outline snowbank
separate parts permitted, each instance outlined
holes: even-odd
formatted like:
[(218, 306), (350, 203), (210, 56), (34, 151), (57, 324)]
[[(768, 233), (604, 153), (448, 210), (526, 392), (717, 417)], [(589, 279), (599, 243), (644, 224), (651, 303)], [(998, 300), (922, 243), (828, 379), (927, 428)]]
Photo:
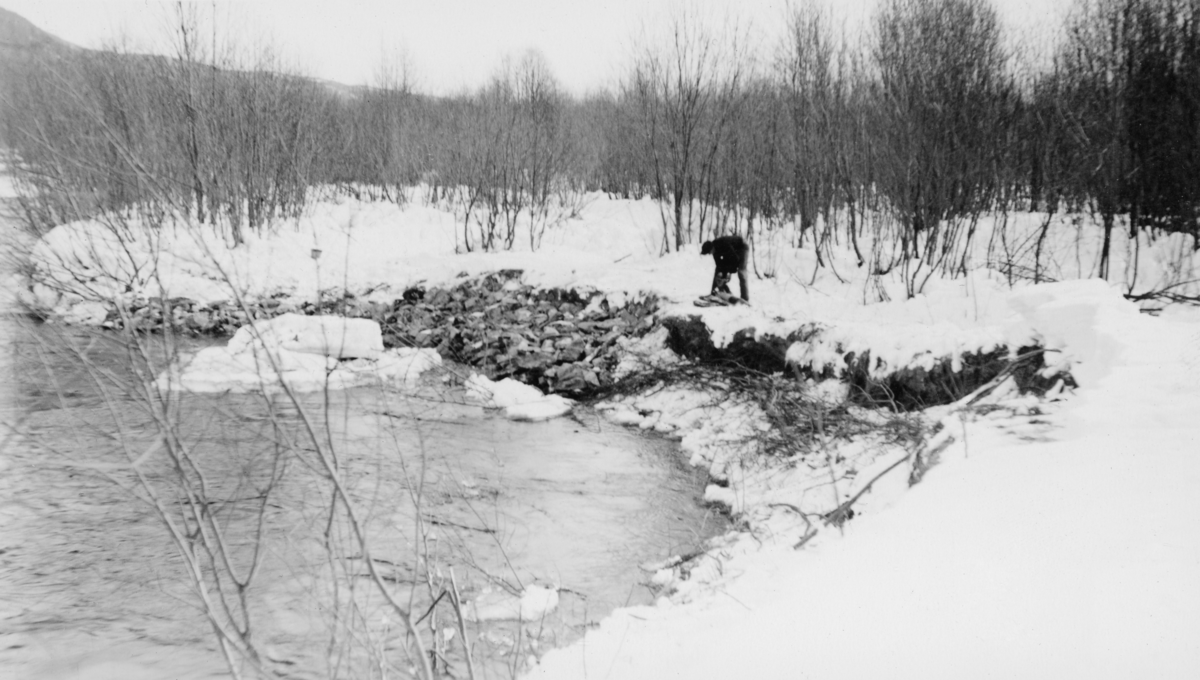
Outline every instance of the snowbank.
[(536, 388), (525, 384), (511, 378), (506, 378), (497, 382), (478, 374), (472, 374), (465, 383), (467, 397), (481, 404), (486, 408), (503, 409), (506, 417), (520, 421), (536, 421), (547, 420), (564, 415), (573, 408), (575, 402), (560, 395), (546, 395)]
[(43, 238), (32, 254), (38, 277), (57, 297), (25, 295), (30, 303), (60, 313), (79, 301), (171, 297), (184, 297), (203, 304), (229, 302), (235, 292), (249, 303), (272, 297), (289, 304), (312, 300), (318, 291), (349, 291), (367, 300), (391, 301), (412, 285), (448, 283), (463, 273), (471, 275), (501, 269), (526, 269), (537, 272), (530, 283), (568, 287), (582, 282), (636, 292), (636, 286), (622, 287), (622, 267), (610, 272), (614, 251), (646, 262), (655, 259), (656, 248), (630, 248), (657, 219), (657, 209), (650, 202), (626, 202), (598, 207), (586, 223), (572, 224), (548, 234), (539, 253), (524, 252), (456, 254), (456, 219), (453, 213), (417, 204), (374, 203), (340, 197), (313, 204), (300, 219), (280, 222), (267, 231), (246, 233), (244, 243), (235, 249), (212, 227), (191, 227), (182, 221), (160, 228), (141, 224), (136, 217), (118, 220), (78, 222), (57, 227)]
[[(1148, 318), (1103, 283), (1070, 282), (1035, 287), (1011, 299), (1019, 318), (1049, 345), (1063, 349), (1082, 385), (1077, 395), (1066, 400), (1040, 400), (998, 392), (986, 409), (966, 413), (946, 406), (929, 414), (945, 424), (940, 461), (915, 488), (902, 482), (871, 493), (888, 499), (844, 526), (844, 536), (812, 520), (822, 531), (800, 551), (792, 549), (796, 533), (776, 537), (759, 531), (752, 548), (742, 539), (722, 548), (727, 558), (708, 574), (711, 585), (648, 607), (619, 610), (574, 646), (549, 652), (528, 677), (562, 680), (604, 673), (625, 679), (674, 677), (847, 678), (1189, 678), (1200, 673), (1200, 540), (1192, 525), (1200, 512), (1197, 412), (1200, 408), (1200, 324), (1195, 316)], [(731, 482), (749, 507), (786, 500)], [(883, 456), (865, 478), (892, 461)]]
[(1061, 369), (1069, 371), (1080, 385), (1095, 385), (1108, 371), (1120, 348), (1115, 335), (1096, 332), (1097, 326), (1112, 329), (1135, 326), (1139, 319), (1138, 309), (1122, 298), (1104, 281), (1094, 279), (1042, 285), (1015, 292), (1009, 301), (1013, 308), (1035, 332), (1040, 345), (1054, 351), (1044, 373), (1051, 374)]
[(415, 386), (422, 373), (441, 364), (441, 358), (434, 350), (405, 348), (384, 351), (378, 324), (368, 320), (323, 316), (308, 317), (290, 314), (267, 321), (259, 321), (240, 328), (227, 345), (204, 348), (191, 357), (178, 361), (160, 375), (157, 382), (159, 389), (198, 392), (273, 392), (282, 390), (285, 383), (294, 391), (308, 392), (383, 383)]
[(288, 313), (268, 320), (256, 321), (239, 329), (229, 341), (228, 348), (232, 353), (244, 353), (254, 346), (273, 347), (295, 353), (322, 355), (338, 359), (351, 358), (377, 359), (384, 350), (381, 328), (378, 323), (370, 320), (328, 316), (306, 316), (293, 313)]

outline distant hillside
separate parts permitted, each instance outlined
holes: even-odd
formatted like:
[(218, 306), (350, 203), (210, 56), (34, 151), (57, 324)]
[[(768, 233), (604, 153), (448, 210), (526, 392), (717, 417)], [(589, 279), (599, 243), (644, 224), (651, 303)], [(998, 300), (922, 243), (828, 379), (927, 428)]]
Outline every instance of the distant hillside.
[(316, 78), (308, 78), (337, 96), (344, 99), (354, 99), (369, 91), (371, 88), (364, 85), (347, 85), (339, 82)]
[[(13, 67), (23, 61), (36, 57), (45, 58), (79, 51), (86, 52), (90, 50), (72, 44), (40, 29), (23, 17), (9, 10), (0, 7), (0, 86), (5, 77), (5, 66)], [(306, 79), (315, 82), (340, 98), (349, 99), (357, 97), (366, 89), (362, 86), (351, 86), (332, 81), (317, 79)], [(148, 55), (127, 55), (131, 58), (143, 59), (148, 56), (153, 59), (166, 58)]]
[(40, 29), (22, 16), (0, 7), (0, 52), (10, 56), (17, 52), (33, 53), (57, 50), (70, 50), (79, 48)]

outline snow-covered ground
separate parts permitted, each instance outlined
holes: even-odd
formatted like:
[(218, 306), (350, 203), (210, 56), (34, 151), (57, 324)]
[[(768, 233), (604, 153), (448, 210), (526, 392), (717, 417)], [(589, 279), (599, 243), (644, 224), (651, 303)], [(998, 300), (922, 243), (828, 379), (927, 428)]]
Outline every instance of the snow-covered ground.
[[(591, 288), (608, 292), (654, 291), (674, 305), (666, 311), (696, 312), (691, 301), (707, 291), (711, 268), (697, 244), (660, 258), (661, 212), (651, 200), (614, 200), (594, 193), (579, 217), (547, 231), (539, 250), (531, 253), (526, 238), (516, 238), (514, 252), (453, 254), (461, 247), (461, 220), (454, 214), (414, 199), (407, 205), (363, 202), (338, 194), (316, 203), (298, 220), (283, 221), (264, 233), (248, 233), (245, 244), (233, 249), (227, 238), (211, 229), (143, 229), (136, 220), (122, 224), (78, 223), (54, 229), (34, 250), (33, 258), (47, 284), (20, 291), (26, 302), (81, 321), (102, 320), (88, 300), (157, 296), (161, 291), (203, 303), (232, 299), (235, 293), (250, 301), (271, 297), (297, 303), (314, 300), (319, 289), (327, 295), (350, 292), (362, 300), (390, 302), (412, 285), (444, 285), (457, 277), (502, 269), (523, 269), (525, 282), (538, 286)], [(818, 323), (826, 330), (795, 358), (818, 368), (835, 365), (846, 352), (869, 350), (881, 370), (928, 364), (934, 358), (1024, 343), (1029, 329), (1010, 325), (1009, 281), (988, 264), (1011, 262), (1015, 271), (1032, 272), (1043, 216), (1017, 213), (1005, 219), (1003, 233), (990, 218), (979, 225), (970, 257), (971, 275), (948, 280), (934, 274), (922, 287), (923, 294), (908, 300), (899, 266), (888, 277), (869, 276), (868, 266), (857, 266), (847, 246), (825, 254), (829, 266), (819, 267), (813, 250), (786, 247), (797, 239), (788, 228), (756, 243), (754, 269), (768, 278), (751, 277), (753, 306), (710, 309), (703, 314), (719, 345), (743, 327), (783, 336), (805, 323)], [(1195, 294), (1200, 288), (1200, 258), (1188, 236), (1172, 235), (1128, 240), (1125, 229), (1116, 229), (1109, 275), (1119, 289), (1139, 292), (1174, 286), (1173, 292)], [(1096, 275), (1101, 231), (1072, 216), (1057, 216), (1040, 248), (1041, 274), (1050, 280), (1069, 280)], [(928, 270), (909, 273), (910, 280), (924, 281)], [(862, 239), (862, 252), (870, 252), (870, 239)]]
[(955, 438), (921, 484), (906, 490), (902, 473), (886, 488), (876, 487), (870, 511), (844, 525), (844, 535), (829, 527), (797, 552), (794, 539), (765, 536), (763, 549), (732, 550), (708, 588), (686, 592), (686, 601), (618, 611), (577, 645), (545, 655), (532, 678), (1056, 678), (1192, 678), (1200, 671), (1200, 535), (1192, 524), (1200, 514), (1200, 430), (1194, 417), (1200, 407), (1200, 314), (1185, 311), (1162, 318), (1143, 316), (1100, 283), (1039, 286), (1021, 295), (1038, 329), (1077, 350), (1079, 391), (1060, 401), (1011, 400), (986, 416), (950, 414)]
[[(922, 294), (907, 300), (899, 273), (874, 278), (841, 249), (820, 269), (812, 250), (785, 248), (789, 233), (756, 245), (756, 269), (749, 307), (696, 309), (693, 298), (708, 291), (712, 263), (696, 247), (659, 257), (659, 209), (650, 201), (621, 201), (595, 196), (580, 218), (549, 230), (538, 252), (456, 254), (455, 215), (417, 202), (406, 207), (338, 199), (315, 204), (305, 217), (233, 247), (211, 232), (172, 227), (156, 232), (88, 224), (67, 225), (52, 232), (32, 252), (47, 285), (22, 286), (24, 300), (65, 314), (89, 300), (166, 294), (206, 302), (241, 297), (310, 301), (320, 288), (388, 302), (412, 285), (439, 285), (464, 274), (516, 268), (534, 285), (595, 289), (615, 303), (627, 295), (650, 291), (666, 299), (666, 313), (700, 314), (720, 344), (745, 327), (782, 336), (809, 323), (822, 329), (812, 342), (793, 345), (788, 358), (816, 369), (839, 366), (847, 352), (871, 351), (877, 372), (918, 366), (970, 352), (1038, 343), (1054, 352), (1047, 359), (1073, 373), (1080, 387), (1039, 399), (1015, 395), (1006, 382), (979, 403), (931, 409), (923, 419), (941, 426), (933, 443), (939, 462), (911, 489), (903, 465), (874, 485), (840, 531), (817, 518), (912, 452), (878, 437), (828, 444), (828, 465), (756, 457), (746, 441), (767, 424), (758, 405), (727, 398), (722, 387), (660, 390), (603, 405), (614, 420), (675, 434), (694, 464), (707, 466), (715, 481), (707, 496), (740, 512), (752, 530), (716, 543), (709, 557), (683, 565), (647, 565), (668, 593), (657, 606), (620, 610), (576, 645), (546, 654), (531, 675), (546, 678), (871, 677), (1200, 678), (1200, 534), (1190, 525), (1200, 514), (1200, 423), (1200, 312), (1172, 307), (1157, 317), (1145, 315), (1120, 295), (1193, 280), (1199, 262), (1187, 237), (1114, 241), (1113, 284), (1086, 279), (1096, 271), (1099, 232), (1073, 217), (1056, 219), (1040, 247), (1053, 285), (1012, 282), (985, 264), (1006, 261), (1030, 269), (1041, 216), (1012, 215), (1001, 239), (992, 222), (981, 224), (967, 277), (930, 279)], [(662, 359), (661, 335), (640, 345)], [(837, 384), (813, 386), (836, 400)]]

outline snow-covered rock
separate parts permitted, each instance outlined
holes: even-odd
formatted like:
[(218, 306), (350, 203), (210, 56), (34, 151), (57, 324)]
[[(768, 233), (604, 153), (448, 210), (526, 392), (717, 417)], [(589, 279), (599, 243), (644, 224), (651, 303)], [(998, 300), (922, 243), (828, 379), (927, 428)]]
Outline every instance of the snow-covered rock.
[(107, 319), (108, 313), (107, 305), (96, 301), (83, 301), (64, 310), (63, 319), (66, 323), (79, 325), (94, 326), (99, 326)]
[(546, 395), (536, 388), (525, 384), (511, 378), (493, 381), (480, 374), (472, 374), (464, 384), (468, 398), (481, 404), (486, 408), (503, 409), (507, 417), (513, 420), (530, 421), (547, 420), (567, 414), (574, 405), (573, 401), (559, 395)]
[(1092, 385), (1103, 377), (1120, 346), (1114, 338), (1094, 331), (1099, 323), (1121, 325), (1134, 322), (1139, 315), (1137, 307), (1125, 299), (1114, 287), (1104, 280), (1090, 279), (1039, 285), (1014, 292), (1010, 299), (1010, 305), (1035, 332), (1042, 345), (1049, 350), (1044, 374), (1051, 375), (1062, 370), (1069, 371), (1080, 385)]
[(268, 320), (256, 321), (240, 328), (229, 341), (229, 349), (233, 352), (243, 352), (256, 343), (293, 352), (326, 356), (339, 359), (350, 358), (377, 359), (384, 350), (380, 325), (372, 320), (330, 316), (306, 316), (294, 313), (288, 313)]
[(361, 385), (400, 382), (409, 387), (414, 386), (422, 373), (441, 365), (441, 357), (432, 349), (402, 348), (384, 351), (378, 325), (375, 321), (334, 317), (309, 317), (287, 314), (268, 321), (260, 321), (240, 328), (227, 345), (204, 348), (191, 357), (173, 363), (158, 379), (159, 389), (198, 392), (271, 392), (280, 390), (285, 383), (294, 391), (309, 392), (325, 389), (344, 389)]

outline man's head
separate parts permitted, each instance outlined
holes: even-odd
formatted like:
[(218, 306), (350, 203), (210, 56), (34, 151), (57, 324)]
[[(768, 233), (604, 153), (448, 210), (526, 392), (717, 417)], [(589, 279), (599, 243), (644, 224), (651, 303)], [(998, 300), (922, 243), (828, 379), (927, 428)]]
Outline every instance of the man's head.
[(701, 255), (708, 255), (712, 253), (713, 247), (713, 241), (706, 241), (702, 243), (701, 250)]

